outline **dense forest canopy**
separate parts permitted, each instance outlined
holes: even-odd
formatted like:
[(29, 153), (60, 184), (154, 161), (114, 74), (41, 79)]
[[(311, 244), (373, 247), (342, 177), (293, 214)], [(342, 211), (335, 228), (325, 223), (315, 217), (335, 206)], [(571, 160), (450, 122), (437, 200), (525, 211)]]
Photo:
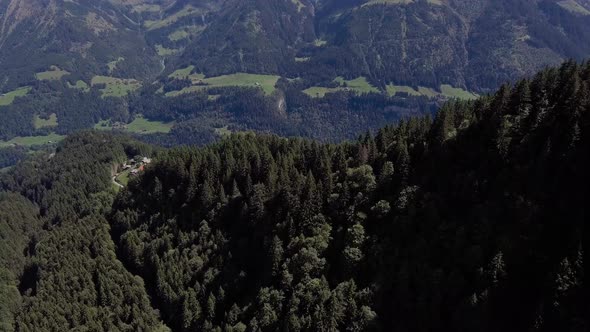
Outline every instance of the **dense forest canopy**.
[[(187, 147), (164, 150), (119, 135), (89, 131), (74, 134), (61, 143), (54, 154), (39, 154), (19, 163), (15, 168), (0, 175), (0, 249), (0, 259), (1, 329), (11, 331), (91, 330), (96, 331), (338, 331), (586, 331), (590, 327), (588, 307), (588, 242), (587, 211), (590, 128), (590, 64), (570, 62), (501, 88), (494, 94), (469, 102), (449, 102), (433, 117), (412, 118), (360, 136), (356, 141), (334, 144), (254, 133), (236, 133), (204, 148)], [(124, 162), (137, 155), (153, 157), (155, 161), (117, 193), (111, 177)]]

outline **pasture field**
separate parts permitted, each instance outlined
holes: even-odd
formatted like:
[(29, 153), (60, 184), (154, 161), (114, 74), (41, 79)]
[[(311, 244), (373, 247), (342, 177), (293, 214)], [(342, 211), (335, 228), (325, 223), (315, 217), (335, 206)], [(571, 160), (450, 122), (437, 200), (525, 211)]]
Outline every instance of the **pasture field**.
[(103, 97), (121, 97), (125, 96), (130, 92), (137, 90), (141, 87), (141, 82), (134, 79), (125, 79), (117, 78), (106, 76), (93, 76), (91, 84), (93, 86), (100, 84), (104, 84), (107, 86), (105, 88), (101, 89)]
[(60, 80), (62, 77), (70, 74), (70, 72), (63, 70), (56, 66), (51, 66), (51, 69), (48, 71), (39, 72), (35, 74), (36, 79), (39, 80)]
[(52, 133), (45, 136), (34, 136), (20, 137), (16, 137), (8, 141), (0, 141), (0, 147), (5, 147), (14, 145), (27, 146), (43, 145), (53, 143), (59, 142), (66, 137)]
[(191, 65), (190, 66), (176, 70), (167, 77), (179, 79), (188, 78), (191, 74), (194, 69), (194, 67), (195, 66)]
[[(187, 76), (194, 82), (192, 83), (199, 82), (205, 85), (197, 85), (188, 87), (178, 91), (171, 91), (166, 94), (166, 96), (176, 96), (182, 94), (198, 91), (203, 89), (219, 87), (260, 87), (268, 95), (275, 91), (275, 86), (280, 77), (281, 76), (269, 75), (265, 75), (241, 73), (237, 73), (235, 74), (223, 75), (221, 76), (206, 78), (201, 74), (193, 74)], [(174, 72), (172, 77), (187, 77), (186, 74), (190, 67)]]
[(69, 82), (67, 82), (68, 87), (84, 91), (84, 92), (88, 92), (90, 89), (90, 88), (87, 83), (81, 80), (79, 80), (73, 85)]
[(379, 93), (379, 90), (368, 82), (365, 77), (359, 77), (355, 79), (351, 80), (346, 80), (341, 77), (337, 77), (334, 81), (340, 84), (340, 86), (332, 88), (322, 87), (311, 87), (303, 91), (305, 93), (311, 97), (316, 98), (320, 98), (324, 97), (327, 93), (331, 93), (339, 91), (352, 91), (359, 94), (372, 92)]
[(443, 95), (451, 98), (455, 98), (467, 100), (471, 100), (475, 99), (479, 97), (478, 95), (468, 91), (459, 88), (455, 88), (450, 85), (443, 84), (442, 86), (441, 84), (441, 91)]
[(195, 35), (204, 30), (205, 28), (204, 26), (196, 25), (189, 25), (178, 29), (168, 35), (168, 39), (173, 42), (188, 38), (191, 36)]
[(15, 98), (20, 97), (22, 97), (26, 95), (31, 91), (31, 87), (26, 86), (28, 87), (22, 87), (12, 91), (0, 95), (0, 106), (5, 106), (9, 105), (13, 103)]
[[(158, 121), (152, 121), (139, 116), (130, 123), (126, 124), (124, 128), (117, 128), (123, 131), (134, 133), (142, 134), (163, 133), (169, 133), (174, 124), (173, 122), (169, 123), (166, 123)], [(112, 130), (113, 127), (109, 120), (103, 120), (95, 125), (94, 128), (100, 130)]]
[(318, 87), (314, 86), (307, 89), (303, 90), (303, 92), (313, 98), (323, 98), (326, 94), (341, 91), (344, 89), (340, 88), (334, 88)]
[(446, 98), (454, 98), (466, 100), (471, 100), (476, 99), (478, 95), (462, 89), (453, 87), (445, 84), (446, 85), (441, 85), (440, 89), (441, 91), (439, 92), (431, 88), (422, 87), (418, 87), (418, 91), (411, 86), (390, 85), (387, 86), (387, 92), (390, 96), (394, 96), (397, 92), (406, 93), (411, 96), (425, 96), (431, 98), (439, 97)]
[(56, 113), (52, 113), (49, 118), (50, 119), (44, 119), (40, 118), (37, 114), (34, 119), (34, 127), (37, 129), (51, 127), (55, 127), (58, 125), (58, 121)]
[(162, 45), (158, 44), (156, 46), (156, 50), (159, 56), (168, 56), (175, 55), (183, 51), (181, 50), (183, 49), (174, 49), (163, 47)]

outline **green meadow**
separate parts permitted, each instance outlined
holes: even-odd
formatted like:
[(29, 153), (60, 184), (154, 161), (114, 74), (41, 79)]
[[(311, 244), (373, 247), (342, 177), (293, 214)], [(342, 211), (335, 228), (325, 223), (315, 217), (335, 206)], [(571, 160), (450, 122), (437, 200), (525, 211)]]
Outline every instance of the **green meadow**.
[(156, 50), (159, 56), (168, 56), (175, 55), (183, 51), (181, 50), (183, 49), (174, 49), (166, 48), (159, 44), (156, 45)]
[(89, 85), (85, 82), (81, 80), (79, 80), (73, 85), (69, 82), (67, 82), (68, 87), (84, 91), (84, 92), (88, 92), (90, 89)]
[(175, 96), (200, 90), (209, 88), (222, 87), (260, 87), (266, 94), (270, 94), (275, 91), (275, 86), (280, 77), (281, 76), (239, 73), (214, 77), (206, 78), (201, 74), (194, 74), (188, 75), (192, 70), (192, 66), (184, 69), (178, 70), (171, 74), (171, 77), (188, 77), (195, 82), (199, 82), (205, 85), (198, 85), (185, 88), (179, 91), (172, 91), (165, 94), (168, 96)]
[(418, 87), (418, 90), (414, 89), (415, 88), (409, 86), (391, 85), (387, 85), (387, 92), (390, 96), (394, 96), (398, 93), (406, 93), (411, 96), (425, 96), (429, 98), (441, 97), (442, 98), (454, 98), (467, 100), (471, 100), (476, 99), (478, 95), (462, 89), (453, 87), (445, 84), (440, 86), (440, 92), (437, 91), (431, 88), (422, 87)]
[(368, 82), (365, 77), (359, 77), (355, 79), (351, 80), (346, 80), (342, 77), (338, 77), (333, 81), (340, 84), (340, 86), (332, 88), (322, 87), (311, 87), (303, 91), (305, 93), (311, 97), (318, 98), (324, 97), (328, 93), (332, 93), (340, 91), (352, 91), (359, 94), (366, 93), (379, 93), (379, 90)]
[[(162, 122), (158, 121), (153, 121), (146, 119), (142, 117), (136, 117), (131, 123), (127, 124), (125, 129), (121, 129), (124, 131), (141, 134), (166, 133), (170, 132), (174, 124), (173, 122), (167, 123)], [(110, 120), (103, 120), (95, 125), (94, 128), (100, 130), (112, 130), (113, 128)]]
[(121, 97), (125, 96), (130, 92), (137, 90), (141, 87), (141, 82), (134, 79), (124, 79), (106, 76), (95, 76), (92, 78), (91, 85), (94, 86), (100, 84), (104, 84), (107, 86), (101, 90), (103, 97)]
[(15, 98), (20, 97), (22, 97), (26, 95), (31, 91), (31, 87), (26, 86), (28, 87), (22, 87), (17, 89), (0, 95), (0, 106), (6, 106), (12, 104)]
[(35, 116), (34, 121), (34, 127), (37, 129), (51, 127), (55, 127), (58, 125), (58, 121), (56, 113), (52, 113), (48, 119), (44, 119), (38, 116), (39, 115)]
[(194, 66), (192, 65), (185, 68), (180, 69), (176, 70), (168, 76), (171, 78), (174, 78), (179, 79), (188, 78), (191, 74), (194, 69)]
[(5, 147), (14, 145), (29, 146), (42, 145), (46, 144), (59, 142), (65, 138), (65, 136), (58, 135), (53, 133), (45, 136), (34, 136), (20, 137), (16, 137), (8, 141), (0, 141), (0, 147)]
[(60, 80), (63, 76), (71, 74), (70, 73), (70, 72), (63, 70), (56, 66), (51, 66), (51, 68), (49, 71), (39, 72), (35, 74), (37, 80)]

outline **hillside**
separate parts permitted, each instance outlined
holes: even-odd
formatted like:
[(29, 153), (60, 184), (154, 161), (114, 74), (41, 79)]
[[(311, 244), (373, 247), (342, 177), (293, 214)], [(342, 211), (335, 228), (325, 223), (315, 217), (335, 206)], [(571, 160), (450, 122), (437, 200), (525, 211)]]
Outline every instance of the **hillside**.
[[(155, 77), (162, 69), (155, 51), (146, 41), (145, 37), (135, 22), (129, 18), (121, 8), (105, 0), (94, 1), (36, 0), (1, 0), (0, 5), (0, 77), (0, 91), (8, 91), (36, 80), (58, 80), (63, 77), (73, 83), (80, 80), (89, 82), (94, 75), (112, 75), (126, 78), (149, 79)], [(58, 71), (57, 75), (49, 73)]]
[[(569, 62), (558, 68), (544, 70), (532, 78), (501, 87), (495, 94), (470, 102), (449, 102), (434, 117), (414, 118), (363, 136), (353, 143), (329, 144), (250, 133), (235, 134), (205, 148), (154, 149), (123, 136), (91, 131), (71, 136), (59, 145), (55, 155), (33, 157), (0, 177), (0, 187), (13, 196), (0, 196), (0, 246), (22, 248), (28, 243), (29, 250), (1, 251), (0, 291), (8, 290), (15, 302), (0, 308), (0, 313), (16, 331), (82, 330), (229, 331), (316, 331), (320, 330), (383, 331), (585, 331), (590, 326), (587, 300), (590, 232), (586, 226), (590, 131), (590, 65)], [(133, 156), (152, 156), (155, 161), (116, 195), (110, 176)], [(16, 220), (35, 227), (18, 229)]]
[(0, 148), (39, 149), (81, 129), (94, 128), (132, 133), (142, 140), (163, 146), (205, 144), (218, 140), (222, 133), (253, 130), (287, 136), (300, 136), (327, 142), (339, 142), (409, 116), (431, 114), (446, 101), (455, 98), (470, 100), (494, 90), (502, 84), (530, 75), (548, 65), (556, 65), (567, 59), (582, 59), (590, 53), (590, 4), (584, 0), (493, 1), (489, 0), (386, 1), (366, 0), (335, 1), (331, 0), (198, 0), (0, 0)]
[(212, 76), (242, 72), (305, 78), (308, 84), (325, 84), (340, 75), (350, 80), (364, 75), (375, 87), (385, 90), (387, 85), (422, 86), (438, 89), (443, 84), (478, 92), (493, 90), (503, 83), (534, 72), (547, 65), (555, 65), (568, 58), (582, 59), (590, 52), (590, 5), (584, 0), (538, 0), (525, 2), (480, 0), (400, 1), (353, 0), (349, 1), (273, 0), (220, 1), (172, 0), (102, 0), (98, 1), (30, 0), (1, 0), (0, 5), (0, 74), (5, 77), (0, 89), (6, 91), (34, 79), (34, 73), (49, 71), (52, 65), (70, 73), (68, 78), (73, 85), (78, 79), (88, 82), (95, 74), (150, 81), (164, 69), (159, 62), (165, 63), (166, 73), (194, 64), (196, 73)]

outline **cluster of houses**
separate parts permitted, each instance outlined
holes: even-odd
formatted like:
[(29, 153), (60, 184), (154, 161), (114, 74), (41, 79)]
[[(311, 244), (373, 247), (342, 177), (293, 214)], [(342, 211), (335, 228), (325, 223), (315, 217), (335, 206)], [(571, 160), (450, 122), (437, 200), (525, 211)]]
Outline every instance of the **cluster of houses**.
[(150, 158), (146, 157), (140, 157), (138, 158), (136, 157), (123, 164), (122, 167), (123, 171), (130, 170), (130, 175), (136, 175), (143, 171), (146, 165), (150, 164), (152, 161)]

